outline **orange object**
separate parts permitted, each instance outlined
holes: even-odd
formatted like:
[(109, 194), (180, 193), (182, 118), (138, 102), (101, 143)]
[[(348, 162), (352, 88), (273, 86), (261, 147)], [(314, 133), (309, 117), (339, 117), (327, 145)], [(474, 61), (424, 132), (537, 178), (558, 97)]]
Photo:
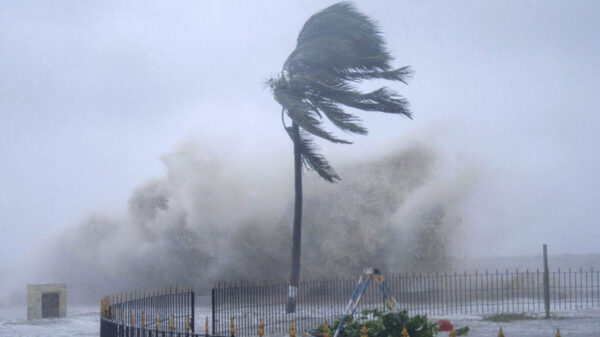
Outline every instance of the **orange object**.
[(440, 331), (449, 331), (453, 329), (453, 325), (451, 323), (448, 319), (440, 319), (436, 322), (440, 327)]

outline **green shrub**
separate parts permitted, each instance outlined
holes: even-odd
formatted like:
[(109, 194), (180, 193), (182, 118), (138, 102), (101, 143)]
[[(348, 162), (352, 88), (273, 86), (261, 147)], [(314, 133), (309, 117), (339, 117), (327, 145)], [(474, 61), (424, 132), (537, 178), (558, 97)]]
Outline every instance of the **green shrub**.
[[(361, 331), (363, 322), (367, 329), (367, 333), (369, 337), (401, 337), (402, 330), (405, 323), (408, 332), (411, 337), (434, 337), (440, 329), (435, 322), (429, 321), (426, 316), (417, 315), (413, 317), (409, 317), (408, 313), (405, 311), (398, 313), (403, 324), (400, 324), (397, 320), (394, 313), (385, 312), (374, 309), (375, 310), (365, 310), (361, 313), (354, 316), (349, 315), (344, 322), (342, 329), (337, 337), (361, 337)], [(341, 319), (341, 317), (334, 321), (330, 326), (332, 336)], [(323, 326), (319, 326), (317, 330), (323, 332)]]

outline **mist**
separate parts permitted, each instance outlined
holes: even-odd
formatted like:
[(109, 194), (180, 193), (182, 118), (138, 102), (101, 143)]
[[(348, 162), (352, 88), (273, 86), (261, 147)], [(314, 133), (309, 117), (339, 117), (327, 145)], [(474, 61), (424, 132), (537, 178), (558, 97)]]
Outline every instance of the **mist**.
[[(126, 216), (112, 217), (99, 212), (49, 237), (36, 254), (35, 276), (66, 281), (72, 290), (72, 301), (92, 301), (105, 293), (136, 288), (146, 289), (168, 285), (193, 285), (202, 292), (206, 292), (215, 280), (287, 280), (291, 253), (292, 183), (291, 172), (228, 160), (197, 142), (189, 141), (161, 158), (167, 171), (163, 178), (148, 181), (132, 191)], [(444, 166), (436, 149), (421, 141), (415, 141), (363, 160), (346, 160), (338, 165), (342, 181), (332, 184), (323, 181), (313, 172), (306, 172), (302, 258), (302, 278), (315, 278), (358, 274), (364, 267), (373, 266), (391, 272), (452, 270), (453, 256), (448, 252), (449, 242), (460, 237), (463, 227), (460, 206), (476, 182), (478, 176), (466, 168), (440, 181), (437, 172)]]

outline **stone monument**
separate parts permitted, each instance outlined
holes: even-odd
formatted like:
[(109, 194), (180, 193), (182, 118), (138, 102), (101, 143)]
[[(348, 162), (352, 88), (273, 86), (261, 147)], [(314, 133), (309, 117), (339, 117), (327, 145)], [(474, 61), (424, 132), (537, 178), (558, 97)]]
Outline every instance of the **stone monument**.
[(66, 284), (62, 283), (57, 283), (53, 284), (27, 284), (27, 302), (28, 306), (27, 315), (28, 320), (41, 318), (64, 317), (66, 316)]

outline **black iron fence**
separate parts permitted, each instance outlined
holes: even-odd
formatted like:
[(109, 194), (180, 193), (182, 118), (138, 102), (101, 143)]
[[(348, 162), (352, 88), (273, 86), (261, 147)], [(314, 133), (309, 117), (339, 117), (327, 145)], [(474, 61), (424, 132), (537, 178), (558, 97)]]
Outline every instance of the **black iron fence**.
[[(388, 275), (386, 281), (401, 306), (411, 314), (426, 314), (434, 317), (469, 314), (524, 313), (543, 313), (549, 311), (564, 311), (600, 307), (600, 271), (567, 269), (545, 273), (539, 270), (492, 271), (470, 273), (400, 274)], [(212, 291), (212, 334), (227, 334), (231, 318), (235, 316), (237, 336), (256, 336), (259, 320), (263, 319), (265, 334), (286, 334), (293, 319), (298, 332), (306, 331), (342, 314), (357, 281), (351, 278), (339, 278), (330, 280), (307, 280), (300, 283), (297, 296), (297, 311), (291, 314), (285, 312), (288, 288), (288, 283), (249, 282), (217, 283)], [(372, 281), (360, 302), (358, 309), (384, 309), (383, 296)]]
[(116, 294), (104, 297), (100, 304), (100, 337), (135, 337), (198, 336), (208, 336), (208, 332), (195, 334), (195, 294), (192, 288), (182, 289), (175, 288), (150, 291), (133, 291), (129, 293)]

